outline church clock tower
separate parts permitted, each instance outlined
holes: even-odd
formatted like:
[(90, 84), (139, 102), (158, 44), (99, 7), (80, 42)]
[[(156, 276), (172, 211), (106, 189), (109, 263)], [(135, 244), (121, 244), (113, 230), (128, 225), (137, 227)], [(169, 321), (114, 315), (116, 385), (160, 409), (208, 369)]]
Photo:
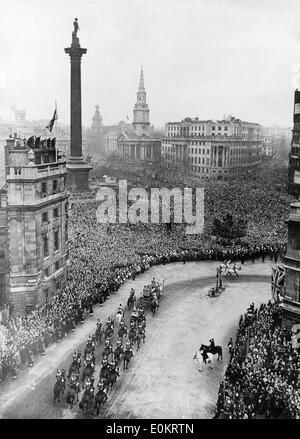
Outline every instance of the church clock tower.
[(137, 94), (137, 101), (135, 104), (133, 111), (133, 125), (135, 133), (139, 136), (143, 135), (148, 133), (150, 125), (149, 118), (149, 113), (150, 111), (147, 103), (146, 102), (146, 93), (144, 85), (143, 67), (141, 67), (139, 86)]

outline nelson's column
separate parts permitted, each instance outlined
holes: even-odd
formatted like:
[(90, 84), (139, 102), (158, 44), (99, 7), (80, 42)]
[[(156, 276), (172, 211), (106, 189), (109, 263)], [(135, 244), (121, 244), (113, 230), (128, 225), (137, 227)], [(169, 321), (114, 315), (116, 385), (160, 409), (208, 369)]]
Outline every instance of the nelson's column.
[(71, 47), (63, 49), (70, 56), (71, 68), (71, 79), (70, 102), (71, 112), (70, 110), (71, 128), (70, 151), (70, 157), (67, 164), (68, 176), (68, 186), (75, 186), (75, 190), (88, 190), (89, 186), (88, 182), (89, 172), (92, 168), (83, 158), (82, 153), (82, 131), (81, 108), (81, 56), (87, 52), (87, 48), (81, 48), (77, 34), (79, 27), (77, 17), (73, 23), (74, 27), (72, 34), (72, 42)]

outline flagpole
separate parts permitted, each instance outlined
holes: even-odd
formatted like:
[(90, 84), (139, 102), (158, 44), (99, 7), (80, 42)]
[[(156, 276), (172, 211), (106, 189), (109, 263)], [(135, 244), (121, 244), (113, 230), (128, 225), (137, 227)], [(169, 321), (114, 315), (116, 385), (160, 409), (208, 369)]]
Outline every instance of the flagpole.
[(55, 101), (55, 110), (56, 114), (55, 125), (55, 160), (57, 163), (57, 152), (58, 154), (57, 145), (57, 119), (58, 121), (57, 114), (57, 101)]

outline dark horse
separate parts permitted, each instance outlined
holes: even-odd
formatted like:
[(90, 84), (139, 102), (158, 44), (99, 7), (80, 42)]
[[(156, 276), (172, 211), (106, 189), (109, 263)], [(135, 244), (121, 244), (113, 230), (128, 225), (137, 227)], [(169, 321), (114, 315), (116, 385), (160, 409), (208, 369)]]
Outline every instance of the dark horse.
[(66, 370), (64, 369), (62, 369), (61, 380), (60, 378), (61, 388), (61, 392), (64, 393), (66, 388), (66, 378), (65, 373), (66, 375)]
[(93, 355), (94, 355), (95, 349), (95, 345), (94, 343), (90, 343), (88, 344), (87, 344), (84, 350), (84, 358), (86, 358), (88, 354)]
[(118, 371), (115, 369), (110, 369), (108, 374), (107, 383), (109, 388), (109, 385), (112, 391), (113, 387), (115, 384), (119, 375)]
[(128, 365), (133, 355), (131, 351), (128, 349), (126, 349), (123, 356), (123, 369), (128, 369)]
[(208, 353), (210, 353), (214, 355), (216, 354), (218, 355), (217, 360), (218, 361), (222, 361), (222, 347), (217, 345), (212, 350), (211, 347), (203, 344), (201, 344), (200, 350), (202, 350), (202, 349)]
[(135, 303), (136, 302), (136, 298), (135, 295), (130, 295), (127, 302), (128, 309), (131, 309)]
[(71, 384), (67, 393), (67, 404), (69, 404), (71, 409), (72, 407), (73, 409), (75, 399), (77, 395), (77, 402), (78, 400), (78, 388), (77, 384), (80, 384), (78, 383), (75, 384)]
[(57, 399), (58, 402), (60, 402), (60, 395), (62, 391), (62, 389), (60, 380), (58, 380), (55, 382), (54, 389), (54, 406)]
[(118, 336), (122, 341), (123, 339), (123, 338), (126, 334), (127, 336), (127, 329), (125, 327), (121, 327), (118, 331)]
[(107, 395), (104, 390), (99, 390), (96, 395), (95, 398), (94, 410), (95, 408), (97, 412), (97, 416), (98, 416), (100, 411), (101, 405), (105, 403), (107, 399)]
[(103, 351), (102, 354), (102, 358), (106, 356), (109, 360), (109, 356), (112, 354), (112, 350), (111, 346), (106, 346)]
[(158, 300), (154, 299), (153, 301), (152, 299), (151, 305), (151, 309), (153, 317), (154, 315), (158, 309), (159, 305)]
[(83, 370), (82, 379), (83, 387), (84, 385), (85, 379), (88, 378), (92, 377), (92, 376), (94, 372), (94, 368), (91, 364), (87, 364), (84, 368)]
[(112, 327), (110, 326), (108, 326), (105, 330), (104, 335), (105, 333), (105, 339), (109, 339), (113, 334), (114, 331)]
[(135, 342), (137, 346), (137, 351), (139, 348), (141, 343), (142, 337), (142, 335), (138, 332), (137, 331), (134, 341)]
[(99, 325), (96, 330), (95, 334), (96, 342), (99, 341), (100, 344), (101, 342), (102, 336), (104, 333), (104, 331), (102, 325)]
[(88, 408), (91, 404), (92, 406), (93, 396), (91, 391), (86, 389), (83, 394), (81, 401), (79, 404), (79, 406), (83, 411), (85, 414), (88, 410)]
[(128, 340), (132, 343), (133, 343), (136, 337), (136, 330), (135, 328), (131, 328), (128, 334)]
[(109, 369), (108, 365), (105, 365), (104, 367), (103, 365), (100, 371), (99, 377), (100, 379), (102, 378), (106, 380), (107, 380), (109, 373)]
[(74, 373), (76, 374), (79, 373), (80, 367), (80, 366), (77, 360), (73, 360), (69, 368), (69, 371), (68, 378), (70, 382), (71, 375)]
[(121, 359), (121, 357), (123, 354), (123, 348), (121, 346), (117, 346), (114, 352), (114, 356), (116, 364), (118, 365)]

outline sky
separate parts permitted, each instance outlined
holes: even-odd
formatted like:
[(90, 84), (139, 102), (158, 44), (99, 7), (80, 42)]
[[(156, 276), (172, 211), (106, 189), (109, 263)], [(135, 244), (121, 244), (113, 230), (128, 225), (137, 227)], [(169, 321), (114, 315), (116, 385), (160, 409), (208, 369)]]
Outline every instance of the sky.
[(132, 122), (132, 111), (136, 98), (141, 63), (143, 63), (147, 99), (150, 109), (150, 122), (156, 126), (162, 126), (169, 121), (178, 121), (185, 117), (198, 117), (202, 119), (220, 119), (229, 114), (242, 119), (267, 125), (274, 124), (292, 126), (294, 88), (300, 87), (300, 0), (50, 0), (0, 0), (0, 117), (8, 121), (13, 121), (12, 107), (25, 108), (28, 120), (51, 119), (57, 99), (59, 122), (70, 123), (70, 61), (63, 49), (70, 46), (74, 18), (78, 17), (80, 29), (78, 33), (81, 46), (88, 49), (82, 60), (82, 118), (84, 126), (89, 126), (97, 104), (99, 104), (104, 124), (113, 124), (128, 117)]

